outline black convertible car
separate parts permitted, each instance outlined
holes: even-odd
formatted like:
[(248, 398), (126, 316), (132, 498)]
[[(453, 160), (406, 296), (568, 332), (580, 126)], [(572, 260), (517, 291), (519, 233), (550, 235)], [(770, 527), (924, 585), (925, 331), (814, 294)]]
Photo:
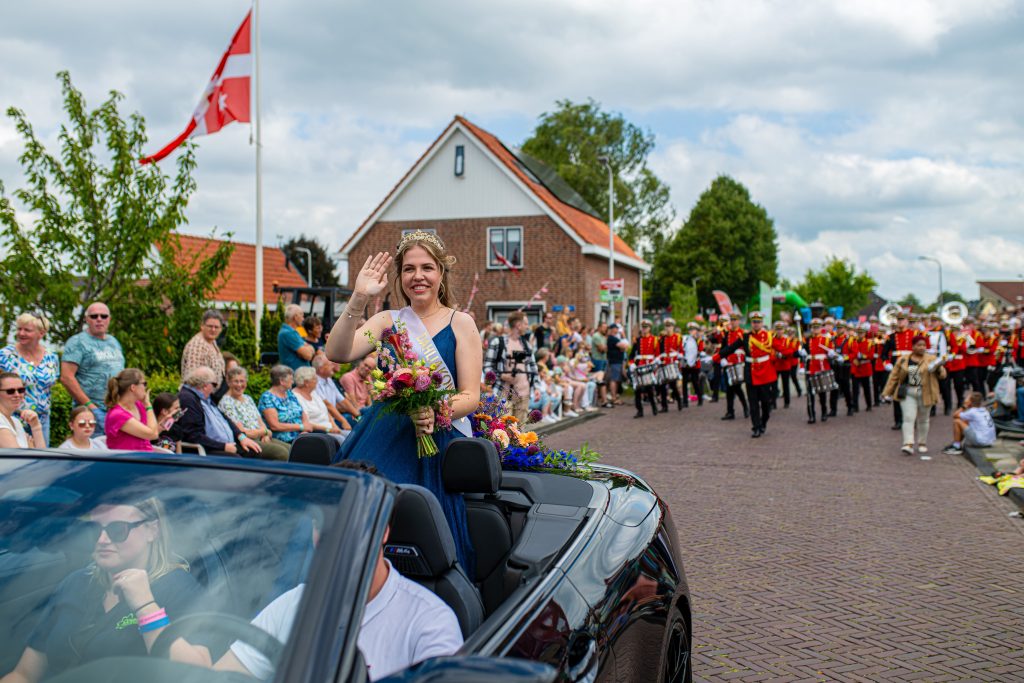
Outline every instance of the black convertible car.
[[(54, 596), (72, 573), (83, 574), (93, 560), (98, 526), (88, 521), (97, 507), (153, 498), (160, 500), (174, 558), (182, 558), (203, 591), (202, 609), (170, 623), (147, 656), (93, 654), (72, 635), (59, 665), (41, 674), (43, 680), (162, 682), (252, 680), (239, 674), (217, 672), (167, 658), (171, 640), (201, 636), (227, 645), (239, 639), (262, 651), (274, 665), (276, 682), (367, 681), (369, 672), (355, 643), (373, 567), (390, 522), (385, 554), (401, 573), (433, 591), (454, 609), (466, 642), (454, 656), (429, 660), (383, 679), (390, 681), (690, 681), (691, 601), (676, 545), (676, 533), (666, 505), (639, 477), (623, 470), (598, 465), (587, 479), (543, 473), (502, 471), (491, 443), (467, 438), (454, 443), (445, 455), (445, 486), (464, 495), (477, 564), (472, 582), (456, 561), (454, 543), (436, 497), (418, 486), (399, 486), (362, 472), (338, 468), (214, 457), (0, 451), (0, 678), (16, 667)], [(249, 623), (274, 598), (302, 583), (306, 585), (290, 637), (283, 646)]]

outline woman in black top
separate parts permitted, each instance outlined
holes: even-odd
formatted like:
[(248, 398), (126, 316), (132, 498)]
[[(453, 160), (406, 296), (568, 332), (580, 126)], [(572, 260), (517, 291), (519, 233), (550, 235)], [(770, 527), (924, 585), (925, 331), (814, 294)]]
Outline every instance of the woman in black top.
[(51, 597), (39, 622), (30, 634), (27, 646), (14, 670), (0, 679), (0, 683), (32, 683), (93, 660), (116, 656), (145, 656), (169, 621), (186, 614), (199, 596), (200, 589), (184, 564), (175, 562), (169, 548), (168, 533), (161, 503), (154, 497), (132, 505), (100, 505), (89, 514), (89, 522), (95, 541), (92, 564), (67, 576)]

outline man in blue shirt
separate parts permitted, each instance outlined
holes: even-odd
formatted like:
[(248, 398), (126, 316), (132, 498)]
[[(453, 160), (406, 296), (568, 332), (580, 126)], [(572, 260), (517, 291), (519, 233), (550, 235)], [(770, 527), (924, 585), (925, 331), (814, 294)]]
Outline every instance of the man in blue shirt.
[(214, 390), (215, 372), (207, 367), (201, 366), (191, 370), (185, 378), (179, 394), (179, 403), (183, 413), (170, 429), (170, 435), (173, 440), (201, 445), (208, 454), (258, 456), (262, 450), (259, 444), (245, 435), (211, 402), (210, 397)]
[(90, 408), (96, 419), (95, 436), (103, 436), (106, 411), (104, 401), (108, 380), (125, 368), (125, 359), (119, 341), (108, 333), (111, 318), (109, 308), (101, 302), (96, 302), (87, 307), (85, 314), (86, 330), (71, 337), (65, 346), (61, 362), (61, 381), (74, 401), (75, 406), (84, 405)]
[(285, 320), (278, 333), (278, 346), (279, 362), (295, 370), (301, 367), (310, 366), (315, 352), (314, 347), (304, 339), (298, 330), (302, 325), (304, 315), (301, 307), (295, 304), (289, 304), (285, 309)]

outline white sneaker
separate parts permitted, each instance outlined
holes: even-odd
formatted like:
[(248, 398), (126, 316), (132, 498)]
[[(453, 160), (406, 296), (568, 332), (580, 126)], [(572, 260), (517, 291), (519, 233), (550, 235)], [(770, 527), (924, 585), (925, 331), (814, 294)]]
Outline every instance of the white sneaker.
[(926, 445), (920, 445), (918, 448), (918, 453), (920, 454), (924, 454), (928, 453), (928, 449)]
[(564, 412), (564, 416), (566, 417), (573, 418), (580, 417), (578, 413), (570, 409), (571, 410), (565, 410)]
[(557, 418), (550, 414), (545, 416), (541, 419), (541, 422), (549, 424), (557, 422)]

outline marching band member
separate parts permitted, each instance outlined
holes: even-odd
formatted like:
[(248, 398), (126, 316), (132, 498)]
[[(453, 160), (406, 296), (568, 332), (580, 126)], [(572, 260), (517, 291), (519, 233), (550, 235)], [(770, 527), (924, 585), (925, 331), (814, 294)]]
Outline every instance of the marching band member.
[(770, 416), (777, 376), (773, 361), (776, 353), (785, 348), (785, 342), (764, 328), (764, 315), (757, 310), (749, 314), (751, 329), (749, 333), (741, 333), (729, 344), (720, 351), (720, 355), (728, 356), (742, 350), (746, 363), (744, 377), (750, 402), (750, 416), (752, 424), (752, 438), (758, 438), (764, 434)]
[(799, 371), (801, 364), (801, 360), (799, 356), (799, 352), (802, 347), (801, 334), (798, 321), (795, 335), (792, 328), (789, 328), (789, 347), (791, 351), (791, 356), (788, 365), (788, 371), (791, 383), (795, 389), (797, 399), (803, 396), (799, 380)]
[(822, 321), (816, 318), (811, 320), (810, 329), (811, 334), (805, 341), (806, 348), (801, 350), (806, 363), (808, 425), (817, 422), (815, 414), (815, 399), (820, 400), (821, 412), (821, 423), (827, 422), (828, 417), (827, 392), (811, 388), (816, 385), (820, 385), (822, 381), (817, 376), (830, 370), (829, 356), (834, 355), (831, 339), (823, 331)]
[(683, 349), (682, 353), (683, 367), (682, 393), (684, 405), (688, 405), (689, 386), (693, 386), (693, 392), (697, 397), (697, 406), (703, 406), (703, 390), (700, 379), (701, 375), (700, 355), (703, 349), (703, 340), (699, 339), (700, 335), (700, 326), (695, 322), (689, 322), (687, 326), (688, 333), (683, 339)]
[[(708, 352), (713, 353), (724, 344), (725, 334), (727, 327), (722, 325), (728, 320), (728, 316), (722, 316), (719, 323), (710, 329), (706, 339), (706, 345), (710, 346)], [(723, 369), (719, 362), (713, 362), (711, 385), (712, 394), (711, 403), (718, 402), (723, 379)]]
[(836, 382), (839, 387), (830, 391), (830, 417), (836, 417), (839, 398), (841, 393), (847, 410), (847, 416), (852, 416), (854, 411), (850, 395), (850, 386), (849, 345), (851, 338), (848, 334), (847, 323), (841, 319), (834, 323), (833, 347), (836, 354), (833, 364)]
[(992, 321), (986, 321), (983, 326), (983, 332), (982, 351), (979, 355), (979, 373), (983, 386), (982, 394), (987, 396), (987, 393), (993, 390), (998, 377), (995, 373), (999, 348), (998, 324)]
[[(683, 340), (682, 335), (677, 332), (675, 320), (666, 316), (663, 322), (664, 329), (659, 339), (662, 367), (667, 367), (671, 365), (678, 368), (682, 353)], [(667, 379), (657, 387), (663, 412), (668, 412), (667, 399), (670, 390), (677, 405), (677, 410), (681, 410), (686, 406), (686, 402), (680, 395), (678, 379)]]
[[(639, 337), (635, 339), (630, 352), (629, 359), (634, 368), (638, 368), (655, 364), (660, 353), (659, 339), (651, 334), (652, 324), (649, 319), (641, 320)], [(646, 398), (651, 404), (652, 414), (656, 416), (658, 412), (656, 404), (653, 384), (641, 384), (638, 380), (640, 373), (635, 370), (632, 374), (636, 411), (634, 418), (643, 418), (643, 399)]]
[[(897, 329), (890, 334), (886, 344), (886, 349), (890, 362), (893, 367), (902, 357), (911, 355), (915, 332), (910, 326), (907, 313), (901, 311), (896, 315), (897, 323)], [(894, 400), (893, 405), (894, 421), (893, 430), (902, 430), (903, 416), (900, 402)]]
[(873, 340), (875, 351), (875, 357), (872, 380), (872, 386), (874, 402), (874, 407), (879, 407), (881, 404), (881, 393), (888, 379), (888, 368), (891, 364), (886, 350), (887, 330), (879, 326), (875, 323), (872, 327), (873, 333)]
[[(946, 376), (939, 380), (940, 395), (943, 401), (944, 415), (950, 415), (952, 411), (952, 400), (950, 388), (950, 379), (948, 367), (949, 353), (948, 338), (939, 314), (933, 312), (929, 314), (925, 332), (929, 340), (929, 346), (928, 353), (947, 360), (947, 371)], [(935, 414), (936, 407), (932, 406), (932, 415)]]
[(984, 338), (981, 332), (977, 329), (975, 318), (969, 317), (964, 320), (966, 334), (964, 339), (966, 359), (966, 381), (972, 390), (986, 396), (983, 371), (981, 364), (981, 357), (984, 352)]
[[(735, 420), (735, 399), (739, 399), (743, 409), (744, 418), (749, 417), (748, 405), (741, 382), (727, 383), (726, 391), (727, 411), (722, 420)], [(722, 346), (726, 347), (741, 339), (744, 333), (740, 326), (740, 320), (737, 314), (730, 317), (722, 316), (728, 320), (728, 329), (723, 335)], [(720, 350), (714, 357), (715, 361), (723, 370), (723, 374), (727, 374), (727, 367), (741, 365), (744, 361), (742, 349), (735, 353), (726, 354), (724, 358)]]
[(948, 360), (946, 365), (947, 377), (945, 381), (947, 393), (956, 393), (956, 406), (958, 410), (962, 407), (965, 388), (965, 378), (967, 363), (965, 352), (966, 344), (964, 340), (965, 335), (960, 324), (954, 324), (945, 332)]
[[(778, 380), (781, 380), (782, 386), (781, 392), (776, 382), (775, 388), (776, 397), (781, 393), (783, 400), (784, 408), (788, 408), (790, 403), (790, 384), (789, 365), (792, 352), (784, 321), (777, 321), (773, 327), (773, 334), (784, 343), (781, 350), (776, 352), (772, 362), (775, 369)], [(777, 408), (777, 405), (773, 404), (773, 408)]]
[(851, 347), (849, 352), (851, 360), (851, 373), (853, 380), (852, 393), (853, 407), (856, 413), (859, 408), (859, 394), (863, 393), (867, 412), (871, 412), (873, 399), (871, 387), (871, 378), (874, 373), (875, 343), (869, 338), (870, 324), (865, 322), (856, 328), (856, 339), (851, 342)]

